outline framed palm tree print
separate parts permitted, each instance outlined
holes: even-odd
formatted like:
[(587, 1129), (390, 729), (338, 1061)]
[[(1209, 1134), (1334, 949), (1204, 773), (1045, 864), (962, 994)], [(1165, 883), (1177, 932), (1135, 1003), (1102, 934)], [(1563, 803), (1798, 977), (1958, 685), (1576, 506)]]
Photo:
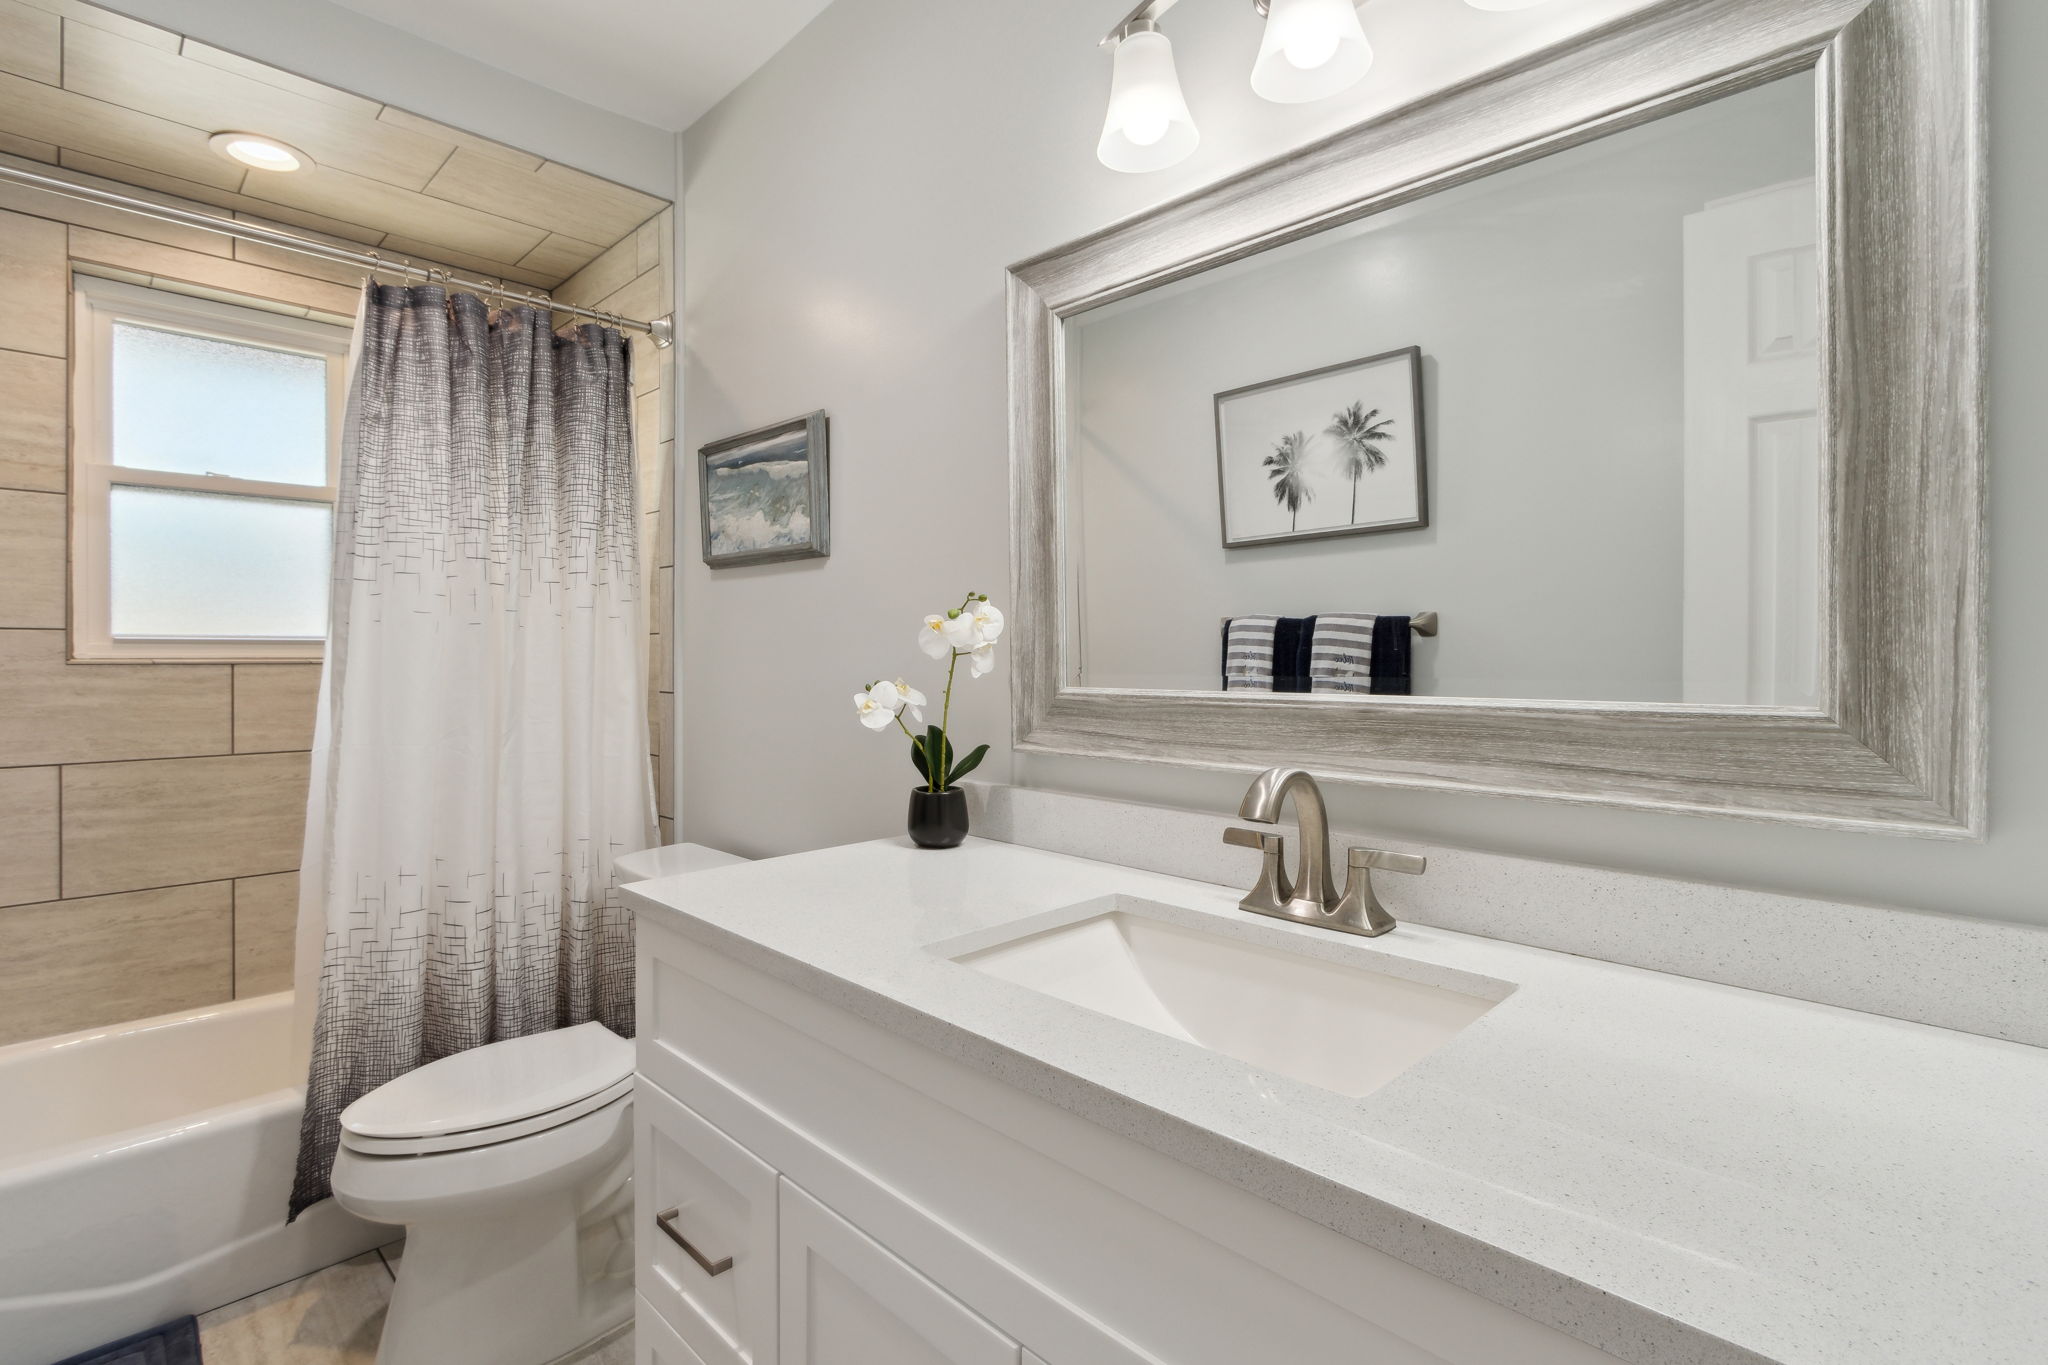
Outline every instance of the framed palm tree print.
[(1218, 393), (1215, 402), (1222, 541), (1226, 548), (1420, 528), (1428, 523), (1420, 348), (1410, 347)]

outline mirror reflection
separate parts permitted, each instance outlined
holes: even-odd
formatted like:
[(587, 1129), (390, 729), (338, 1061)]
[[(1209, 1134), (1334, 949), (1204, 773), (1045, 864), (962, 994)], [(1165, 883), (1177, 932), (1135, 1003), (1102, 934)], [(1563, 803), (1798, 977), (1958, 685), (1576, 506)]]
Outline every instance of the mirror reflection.
[(1066, 680), (1076, 686), (1798, 706), (1815, 704), (1821, 590), (1814, 79), (1804, 73), (1717, 100), (1074, 316), (1066, 321)]

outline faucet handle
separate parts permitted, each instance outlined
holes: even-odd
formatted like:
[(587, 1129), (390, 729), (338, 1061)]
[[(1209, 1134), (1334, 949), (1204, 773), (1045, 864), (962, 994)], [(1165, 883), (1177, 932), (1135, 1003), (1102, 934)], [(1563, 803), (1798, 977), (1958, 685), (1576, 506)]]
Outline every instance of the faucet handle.
[(1344, 895), (1331, 911), (1330, 927), (1366, 936), (1378, 936), (1396, 927), (1396, 922), (1377, 898), (1370, 878), (1374, 869), (1417, 875), (1426, 869), (1426, 857), (1364, 847), (1351, 847), (1347, 853), (1348, 874)]
[(1284, 865), (1285, 835), (1237, 827), (1228, 827), (1223, 834), (1223, 841), (1229, 844), (1259, 849), (1263, 855), (1261, 873), (1255, 886), (1240, 903), (1241, 907), (1271, 914), (1280, 912), (1293, 895), (1292, 881)]
[(1421, 874), (1426, 870), (1427, 860), (1425, 856), (1361, 847), (1353, 847), (1348, 850), (1347, 860), (1349, 869), (1375, 869), (1408, 874)]

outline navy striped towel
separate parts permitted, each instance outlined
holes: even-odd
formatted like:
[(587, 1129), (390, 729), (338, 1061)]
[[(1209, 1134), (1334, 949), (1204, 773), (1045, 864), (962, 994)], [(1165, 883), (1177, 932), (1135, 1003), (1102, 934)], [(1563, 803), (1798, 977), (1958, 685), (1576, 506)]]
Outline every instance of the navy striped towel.
[(1223, 689), (1228, 690), (1272, 691), (1274, 684), (1274, 634), (1280, 618), (1271, 614), (1230, 618), (1224, 622)]
[(1376, 618), (1373, 614), (1344, 613), (1323, 613), (1316, 617), (1310, 652), (1309, 691), (1316, 693), (1371, 693), (1372, 689), (1373, 637)]

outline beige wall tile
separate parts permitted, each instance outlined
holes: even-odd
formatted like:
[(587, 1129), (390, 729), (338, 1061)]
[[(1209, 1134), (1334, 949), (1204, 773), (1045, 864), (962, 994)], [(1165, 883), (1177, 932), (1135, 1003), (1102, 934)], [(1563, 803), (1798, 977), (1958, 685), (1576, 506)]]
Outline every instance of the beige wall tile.
[(54, 899), (58, 893), (58, 770), (53, 767), (0, 769), (0, 851), (0, 906)]
[(231, 668), (224, 664), (67, 664), (64, 630), (0, 630), (0, 766), (54, 763), (77, 763), (227, 754), (231, 747)]
[(661, 817), (658, 821), (660, 842), (665, 846), (677, 842), (676, 829), (676, 821), (668, 817)]
[(239, 999), (289, 989), (293, 984), (299, 875), (294, 872), (262, 877), (237, 879), (234, 884), (233, 950), (234, 956), (234, 996)]
[(609, 243), (631, 237), (638, 225), (662, 211), (664, 201), (548, 161), (529, 173), (496, 157), (458, 148), (426, 185), (426, 194), (473, 207), (511, 220), (534, 224), (581, 239)]
[(68, 149), (59, 153), (62, 164), (69, 169), (84, 171), (127, 185), (153, 190), (235, 212), (246, 212), (258, 218), (373, 245), (382, 240), (385, 233), (380, 229), (284, 208), (239, 193)]
[(440, 139), (449, 140), (467, 152), (492, 157), (529, 172), (538, 170), (543, 163), (542, 158), (502, 143), (473, 134), (386, 104), (377, 116), (383, 121)]
[(633, 280), (639, 274), (637, 244), (629, 239), (611, 246), (588, 265), (553, 291), (557, 301), (582, 306), (595, 306), (599, 300), (615, 293)]
[(66, 625), (65, 497), (60, 494), (0, 489), (0, 628), (61, 628)]
[(0, 0), (0, 70), (53, 85), (61, 80), (60, 19), (55, 14), (10, 0)]
[(70, 228), (70, 249), (74, 258), (172, 278), (240, 294), (253, 295), (351, 316), (357, 303), (355, 291), (335, 283), (253, 265), (81, 227)]
[(63, 83), (66, 90), (200, 130), (249, 129), (273, 136), (310, 154), (320, 167), (342, 170), (413, 190), (422, 189), (454, 149), (452, 143), (376, 119), (377, 103), (330, 89), (324, 98), (311, 98), (303, 91), (172, 53), (88, 26), (76, 25), (65, 30)]
[(63, 493), (66, 487), (68, 404), (66, 362), (61, 358), (0, 350), (0, 488)]
[(17, 135), (129, 164), (152, 166), (162, 173), (226, 189), (239, 188), (245, 169), (218, 156), (207, 147), (208, 132), (23, 78), (0, 72), (0, 125)]
[(654, 740), (654, 768), (657, 815), (673, 817), (675, 810), (674, 764), (668, 757), (675, 753), (673, 717), (674, 703), (673, 694), (657, 694), (651, 706), (650, 727)]
[(171, 51), (178, 50), (180, 39), (178, 34), (113, 12), (84, 0), (21, 0), (28, 6), (44, 10), (74, 22), (120, 34), (133, 40)]
[(545, 240), (518, 263), (519, 267), (559, 281), (587, 265), (603, 252), (606, 248), (560, 233), (551, 233)]
[(234, 671), (234, 750), (239, 753), (306, 750), (311, 747), (321, 669), (319, 664), (236, 664)]
[(0, 151), (12, 156), (45, 163), (57, 163), (60, 150), (53, 144), (22, 137), (0, 130)]
[[(382, 107), (379, 102), (200, 42), (188, 37), (182, 40), (178, 53), (186, 60), (269, 85), (362, 119), (378, 119)], [(408, 130), (431, 137), (431, 127)], [(445, 144), (447, 139), (435, 139)]]
[(221, 1002), (231, 997), (231, 884), (220, 882), (0, 909), (0, 1037), (0, 1043), (47, 1036)]
[(517, 265), (449, 247), (444, 244), (427, 242), (394, 233), (386, 238), (380, 249), (386, 254), (410, 259), (416, 263), (432, 262), (474, 275), (482, 275), (492, 281), (521, 285), (539, 289), (551, 289), (559, 277), (526, 269)]
[(296, 867), (301, 852), (308, 766), (307, 754), (253, 755), (68, 766), (63, 771), (63, 868), (65, 893), (70, 896), (289, 871)]
[(515, 262), (540, 243), (548, 229), (499, 217), (462, 204), (424, 195), (324, 165), (309, 171), (244, 183), (242, 193), (263, 200), (348, 220), (351, 215), (404, 226), (410, 238), (500, 261)]
[[(211, 255), (229, 256), (228, 239), (196, 229), (59, 196), (27, 187), (0, 183), (0, 209), (142, 238)], [(179, 208), (211, 212), (213, 207), (204, 202), (74, 170), (64, 178), (112, 191), (149, 199)], [(23, 169), (48, 171), (48, 167), (17, 161)]]
[(5, 318), (5, 329), (0, 331), (0, 348), (60, 357), (66, 354), (68, 282), (64, 254), (64, 226), (46, 219), (0, 211), (0, 318)]

